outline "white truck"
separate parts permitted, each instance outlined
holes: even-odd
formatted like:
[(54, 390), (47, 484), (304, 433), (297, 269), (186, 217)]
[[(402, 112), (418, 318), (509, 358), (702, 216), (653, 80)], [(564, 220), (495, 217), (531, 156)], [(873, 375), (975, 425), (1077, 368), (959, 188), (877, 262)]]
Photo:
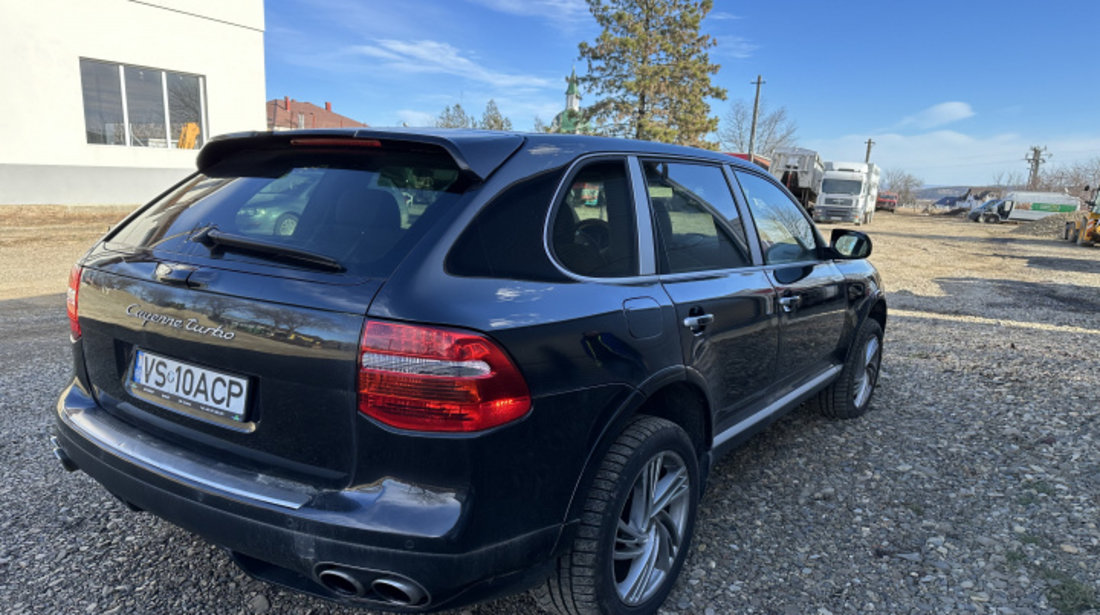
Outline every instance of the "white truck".
[(880, 170), (874, 163), (848, 162), (826, 162), (822, 185), (814, 215), (815, 221), (829, 221), (852, 222), (858, 225), (870, 222), (873, 217), (879, 188)]
[(975, 222), (996, 223), (1007, 221), (1030, 221), (1037, 220), (1056, 213), (1076, 212), (1082, 202), (1077, 197), (1055, 192), (1015, 191), (1007, 194), (1001, 199), (984, 203), (970, 212), (967, 217)]
[(806, 210), (812, 214), (820, 192), (825, 169), (823, 162), (816, 151), (803, 148), (792, 147), (788, 148), (776, 148), (769, 171), (785, 185), (802, 204)]

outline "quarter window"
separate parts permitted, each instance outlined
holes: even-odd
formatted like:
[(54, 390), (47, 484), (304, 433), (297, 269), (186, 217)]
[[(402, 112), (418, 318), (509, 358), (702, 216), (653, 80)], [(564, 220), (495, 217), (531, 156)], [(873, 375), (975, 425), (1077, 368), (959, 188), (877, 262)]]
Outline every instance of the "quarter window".
[(779, 264), (816, 259), (817, 240), (814, 230), (798, 204), (792, 200), (776, 185), (765, 179), (749, 173), (737, 172), (737, 177), (745, 194), (748, 207), (754, 220), (767, 264)]
[(200, 149), (205, 140), (206, 115), (204, 101), (205, 80), (203, 76), (80, 58), (80, 66), (87, 142), (93, 144), (126, 145), (144, 147)]
[(636, 275), (638, 270), (637, 237), (632, 197), (624, 160), (603, 160), (586, 164), (568, 183), (568, 189), (558, 204), (551, 226), (551, 247), (557, 259), (564, 267), (577, 274), (593, 277), (624, 277)]
[[(705, 165), (651, 161), (643, 163), (649, 197), (657, 229), (659, 264), (660, 273), (681, 273), (704, 270), (725, 269), (746, 266), (751, 263), (744, 230), (723, 171), (720, 167)], [(720, 213), (725, 223), (714, 215), (712, 211)]]

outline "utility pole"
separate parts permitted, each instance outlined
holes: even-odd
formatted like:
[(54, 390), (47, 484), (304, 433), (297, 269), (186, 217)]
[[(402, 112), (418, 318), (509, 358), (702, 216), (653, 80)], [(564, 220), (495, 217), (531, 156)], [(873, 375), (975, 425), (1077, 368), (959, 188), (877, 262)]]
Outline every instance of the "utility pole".
[(750, 133), (748, 152), (749, 161), (754, 163), (754, 153), (756, 129), (758, 116), (760, 96), (760, 86), (766, 82), (762, 80), (761, 75), (758, 75), (757, 80), (749, 84), (756, 84), (756, 89)]
[(1037, 187), (1039, 180), (1039, 168), (1041, 164), (1046, 162), (1047, 158), (1043, 155), (1049, 155), (1045, 147), (1033, 146), (1030, 149), (1030, 155), (1023, 159), (1030, 164), (1030, 170), (1028, 184), (1029, 189), (1033, 189)]
[(872, 146), (876, 143), (871, 139), (869, 138), (866, 142), (867, 147), (866, 152), (865, 159), (865, 163), (869, 163)]

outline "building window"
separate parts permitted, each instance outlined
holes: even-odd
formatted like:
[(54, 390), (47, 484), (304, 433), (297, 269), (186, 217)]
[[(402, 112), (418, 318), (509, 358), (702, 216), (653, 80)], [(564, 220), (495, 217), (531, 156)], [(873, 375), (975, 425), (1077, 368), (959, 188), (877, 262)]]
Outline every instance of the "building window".
[(87, 143), (94, 144), (125, 145), (141, 147), (196, 149), (203, 145), (206, 133), (205, 80), (203, 76), (80, 58)]
[(121, 84), (118, 66), (105, 63), (81, 59), (81, 73), (87, 143), (118, 145), (125, 144), (125, 136)]

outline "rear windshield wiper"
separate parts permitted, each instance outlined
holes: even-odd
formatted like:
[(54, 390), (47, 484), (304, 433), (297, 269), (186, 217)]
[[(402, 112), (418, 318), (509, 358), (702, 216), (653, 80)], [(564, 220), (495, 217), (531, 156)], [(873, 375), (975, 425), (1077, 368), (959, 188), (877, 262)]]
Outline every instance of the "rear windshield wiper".
[(235, 250), (311, 266), (320, 269), (337, 272), (342, 272), (347, 269), (339, 262), (329, 256), (280, 244), (223, 232), (211, 225), (200, 230), (193, 235), (190, 240), (204, 245), (213, 250), (218, 248)]

